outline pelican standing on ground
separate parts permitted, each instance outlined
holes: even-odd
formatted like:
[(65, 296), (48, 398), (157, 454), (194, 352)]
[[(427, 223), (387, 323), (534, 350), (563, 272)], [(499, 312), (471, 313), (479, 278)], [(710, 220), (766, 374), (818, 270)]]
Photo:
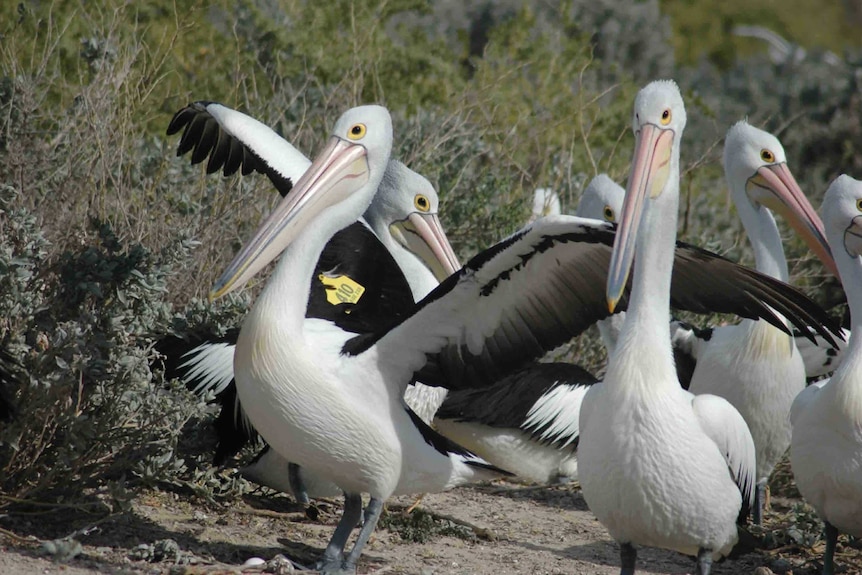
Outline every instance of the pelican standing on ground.
[[(350, 224), (367, 208), (381, 182), (391, 149), (392, 131), (389, 113), (379, 106), (366, 106), (347, 111), (336, 124), (333, 138), (230, 266), (212, 292), (213, 298), (239, 287), (283, 250), (279, 264), (245, 320), (235, 349), (234, 366), (238, 394), (246, 413), (263, 438), (283, 457), (335, 482), (346, 493), (343, 516), (317, 568), (326, 573), (353, 573), (362, 548), (376, 525), (384, 501), (401, 487), (409, 492), (439, 491), (466, 482), (500, 476), (500, 471), (455, 446), (451, 450), (403, 404), (403, 393), (411, 373), (405, 372), (400, 385), (387, 385), (374, 351), (354, 356), (343, 355), (341, 350), (352, 335), (324, 321), (304, 318), (309, 282), (316, 260), (328, 240), (339, 230)], [(362, 528), (350, 554), (344, 555), (345, 544), (360, 515), (362, 493), (371, 493)]]
[[(727, 399), (744, 418), (752, 435), (756, 451), (756, 489), (753, 519), (755, 524), (761, 523), (768, 478), (790, 444), (789, 409), (796, 395), (804, 389), (806, 380), (805, 366), (793, 337), (766, 322), (743, 319), (739, 324), (715, 328), (708, 342), (701, 346), (689, 389), (694, 394), (710, 393)], [(835, 269), (820, 219), (787, 167), (784, 149), (776, 137), (743, 121), (734, 125), (727, 133), (724, 150), (724, 169), (732, 197), (752, 246), (757, 270), (788, 283), (789, 275), (779, 230), (772, 213), (777, 212), (785, 217), (831, 271)]]
[(681, 389), (674, 365), (669, 332), (669, 298), (679, 195), (679, 144), (686, 121), (684, 104), (675, 82), (659, 81), (649, 84), (637, 94), (632, 122), (636, 140), (631, 172), (607, 281), (607, 302), (613, 310), (625, 288), (633, 259), (635, 263), (627, 315), (602, 385), (593, 387), (584, 398), (580, 415), (579, 475), (582, 491), (590, 509), (620, 544), (621, 575), (634, 574), (637, 553), (635, 545), (650, 545), (697, 556), (697, 574), (708, 575), (712, 560), (727, 554), (737, 541), (736, 520), (753, 495), (754, 445), (744, 420), (725, 399), (709, 395), (695, 396)]
[[(367, 332), (389, 324), (460, 267), (438, 219), (439, 198), (429, 181), (396, 160), (390, 160), (377, 194), (360, 222), (341, 231), (329, 242), (319, 262), (306, 315), (335, 321), (353, 332)], [(183, 131), (177, 155), (191, 151), (193, 164), (208, 159), (207, 173), (223, 170), (226, 177), (241, 169), (244, 175), (255, 171), (265, 174), (283, 197), (311, 164), (305, 156), (265, 124), (215, 102), (194, 102), (176, 113), (168, 129), (169, 135)], [(223, 408), (215, 423), (218, 436), (214, 464), (222, 463), (258, 435), (242, 413), (233, 379), (233, 356), (238, 328), (220, 337), (203, 333), (188, 341), (165, 337), (156, 347), (166, 356), (166, 376), (180, 379), (197, 394), (213, 392)], [(276, 452), (267, 447), (253, 462), (239, 470), (245, 478), (274, 489), (289, 492), (303, 502), (309, 497), (335, 496), (340, 492), (333, 484), (288, 465)], [(447, 393), (444, 388), (425, 386), (418, 382), (407, 387), (404, 400), (428, 424)], [(364, 291), (357, 300), (336, 308), (341, 301), (332, 297), (336, 281), (357, 283)], [(368, 227), (376, 234), (376, 240), (369, 237)], [(402, 294), (408, 287), (412, 297)]]
[(839, 532), (862, 538), (862, 339), (855, 323), (862, 318), (862, 211), (862, 182), (843, 174), (833, 182), (825, 194), (821, 210), (827, 236), (846, 294), (851, 314), (851, 336), (841, 364), (830, 379), (809, 386), (797, 396), (791, 408), (792, 436), (790, 451), (791, 465), (799, 492), (814, 508), (825, 523), (826, 541), (823, 564), (823, 575), (834, 574), (834, 554)]

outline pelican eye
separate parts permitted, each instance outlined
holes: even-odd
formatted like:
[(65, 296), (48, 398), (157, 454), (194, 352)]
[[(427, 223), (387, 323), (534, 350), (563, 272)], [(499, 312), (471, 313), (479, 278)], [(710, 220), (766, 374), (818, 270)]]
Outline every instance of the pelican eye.
[(347, 137), (352, 140), (358, 140), (364, 137), (367, 131), (365, 124), (357, 123), (352, 126), (347, 133)]
[(862, 198), (856, 200), (856, 207), (858, 211), (862, 212)]
[(660, 118), (661, 124), (665, 126), (669, 124), (672, 118), (672, 114), (670, 109), (668, 108), (663, 111)]
[(763, 161), (769, 163), (773, 163), (775, 160), (775, 156), (770, 150), (766, 149), (761, 149), (760, 156)]
[(613, 209), (609, 205), (605, 205), (603, 209), (603, 216), (606, 221), (613, 222), (615, 221), (615, 214)]
[(417, 210), (424, 212), (428, 212), (430, 209), (430, 201), (425, 195), (421, 194), (417, 194), (414, 199), (414, 204)]

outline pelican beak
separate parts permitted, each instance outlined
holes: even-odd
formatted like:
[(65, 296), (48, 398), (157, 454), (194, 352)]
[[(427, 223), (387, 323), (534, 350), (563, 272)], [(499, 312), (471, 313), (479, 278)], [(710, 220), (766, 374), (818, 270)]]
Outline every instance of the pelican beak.
[(421, 259), (424, 264), (430, 269), (438, 281), (442, 281), (458, 270), (461, 266), (446, 236), (438, 217), (436, 213), (423, 213), (413, 212), (405, 220), (397, 221), (390, 225), (390, 231), (398, 243)]
[(668, 180), (674, 136), (673, 130), (660, 128), (652, 124), (644, 124), (636, 134), (635, 151), (620, 220), (615, 239), (610, 266), (606, 294), (609, 311), (613, 313), (623, 293), (634, 257), (636, 239), (644, 210), (644, 204), (647, 197), (654, 198), (660, 194)]
[(786, 218), (790, 224), (831, 272), (838, 278), (838, 271), (825, 235), (823, 223), (801, 189), (785, 163), (761, 166), (748, 181), (746, 190), (751, 200), (770, 209)]
[(369, 170), (366, 147), (333, 136), (327, 145), (297, 182), (292, 191), (286, 195), (245, 245), (210, 291), (209, 297), (211, 301), (239, 288), (280, 254), (314, 218), (325, 209), (343, 200), (369, 180)]
[(853, 257), (859, 257), (862, 253), (862, 216), (856, 216), (845, 231), (844, 236), (844, 246), (847, 252)]

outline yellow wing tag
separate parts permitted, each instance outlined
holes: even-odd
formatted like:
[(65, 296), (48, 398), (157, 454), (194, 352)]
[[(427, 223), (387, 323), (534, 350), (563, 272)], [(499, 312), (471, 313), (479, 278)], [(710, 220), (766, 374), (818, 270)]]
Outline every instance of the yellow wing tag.
[(321, 273), (318, 278), (326, 288), (326, 297), (328, 302), (333, 305), (338, 305), (342, 303), (349, 303), (353, 304), (357, 303), (364, 293), (365, 288), (349, 277), (342, 275), (334, 277), (329, 277)]

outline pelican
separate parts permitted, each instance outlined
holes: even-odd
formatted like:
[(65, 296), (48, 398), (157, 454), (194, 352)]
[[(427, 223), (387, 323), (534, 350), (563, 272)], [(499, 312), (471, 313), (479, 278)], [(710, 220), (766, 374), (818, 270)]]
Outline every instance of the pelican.
[[(791, 431), (788, 415), (794, 398), (806, 385), (805, 365), (792, 336), (765, 322), (744, 319), (740, 324), (714, 328), (709, 340), (697, 350), (697, 361), (688, 390), (696, 394), (709, 393), (723, 397), (737, 409), (749, 426), (756, 450), (756, 487), (753, 519), (755, 524), (761, 524), (767, 480), (789, 446)], [(786, 282), (789, 275), (780, 235), (772, 211), (782, 214), (805, 240), (830, 270), (835, 269), (820, 219), (799, 187), (787, 166), (784, 149), (776, 137), (743, 121), (734, 125), (727, 133), (724, 150), (724, 169), (733, 200), (753, 248), (757, 270)]]
[(559, 215), (561, 212), (561, 205), (559, 196), (552, 188), (537, 188), (534, 192), (533, 203), (530, 217), (528, 223), (532, 222), (541, 217), (552, 215)]
[[(488, 461), (520, 477), (539, 483), (559, 483), (577, 480), (578, 415), (584, 394), (598, 379), (577, 365), (561, 363), (537, 363), (516, 372), (493, 385), (451, 392), (441, 406), (433, 422), (438, 431)], [(605, 174), (600, 174), (591, 181), (582, 194), (576, 213), (579, 217), (615, 222), (623, 203), (624, 190)], [(615, 331), (623, 312), (598, 322), (605, 343), (615, 340)], [(545, 206), (548, 189), (540, 188), (536, 193), (534, 216), (542, 218), (542, 212), (536, 213), (536, 208)], [(559, 202), (557, 198), (556, 207), (559, 214)]]
[(798, 489), (825, 522), (826, 544), (823, 563), (823, 575), (834, 574), (834, 555), (839, 531), (862, 538), (862, 365), (862, 341), (854, 324), (862, 317), (862, 219), (862, 182), (842, 174), (829, 187), (824, 197), (821, 211), (827, 236), (846, 294), (851, 314), (851, 335), (843, 361), (831, 378), (809, 386), (796, 397), (791, 409), (792, 437), (790, 448), (790, 461)]
[[(317, 264), (307, 316), (333, 320), (349, 331), (361, 333), (390, 323), (460, 266), (438, 219), (439, 198), (429, 181), (396, 160), (390, 160), (377, 194), (359, 222), (339, 232), (328, 244)], [(168, 135), (183, 132), (177, 155), (191, 152), (193, 165), (208, 158), (207, 173), (223, 170), (226, 177), (241, 169), (244, 175), (254, 171), (266, 174), (283, 197), (311, 163), (303, 154), (267, 126), (246, 115), (214, 102), (194, 102), (177, 112), (169, 125)], [(196, 394), (213, 392), (223, 407), (216, 421), (218, 439), (214, 462), (219, 465), (258, 435), (242, 414), (233, 379), (233, 353), (239, 329), (231, 329), (222, 338), (209, 333), (198, 334), (190, 342), (169, 336), (156, 345), (165, 358), (166, 376), (182, 380)], [(241, 475), (257, 483), (294, 494), (299, 500), (339, 494), (339, 490), (330, 482), (300, 472), (267, 447), (252, 463), (240, 470)], [(407, 388), (404, 399), (425, 422), (430, 422), (447, 390), (415, 383)], [(344, 287), (363, 290), (356, 300), (349, 298), (344, 306), (337, 292)]]
[(712, 560), (727, 554), (737, 541), (736, 520), (752, 500), (755, 463), (754, 445), (744, 420), (728, 401), (713, 395), (694, 396), (681, 388), (676, 373), (669, 334), (669, 298), (679, 195), (679, 144), (686, 121), (685, 108), (677, 86), (671, 81), (656, 81), (639, 91), (634, 105), (633, 126), (636, 140), (633, 162), (607, 280), (607, 303), (613, 311), (626, 285), (633, 259), (634, 265), (627, 316), (601, 386), (592, 386), (583, 400), (580, 416), (579, 475), (582, 491), (590, 509), (620, 544), (621, 575), (634, 574), (638, 544), (660, 547), (697, 556), (697, 574), (708, 575)]
[[(612, 224), (570, 216), (545, 217), (479, 254), (425, 297), (403, 320), (384, 330), (356, 336), (327, 321), (304, 318), (316, 259), (331, 236), (360, 216), (368, 207), (382, 179), (392, 145), (392, 124), (387, 110), (379, 106), (364, 106), (347, 111), (336, 123), (331, 139), (301, 178), (249, 240), (210, 291), (213, 299), (238, 289), (280, 254), (279, 262), (244, 321), (233, 358), (238, 394), (249, 418), (260, 434), (282, 457), (335, 482), (346, 494), (343, 516), (318, 566), (325, 573), (353, 573), (363, 546), (376, 525), (383, 502), (392, 494), (433, 492), (504, 473), (429, 429), (403, 402), (404, 387), (417, 375), (425, 383), (444, 383), (451, 389), (480, 380), (495, 380), (609, 315), (602, 290), (594, 286), (606, 276), (615, 234)], [(811, 326), (828, 339), (834, 323), (816, 304), (791, 286), (695, 248), (676, 251), (681, 274), (679, 302), (684, 308), (705, 311), (708, 301), (714, 309), (767, 318), (782, 326), (773, 309), (804, 330)], [(363, 526), (351, 551), (345, 555), (346, 541), (358, 518), (363, 492), (370, 495)], [(695, 296), (683, 288), (702, 287)]]

